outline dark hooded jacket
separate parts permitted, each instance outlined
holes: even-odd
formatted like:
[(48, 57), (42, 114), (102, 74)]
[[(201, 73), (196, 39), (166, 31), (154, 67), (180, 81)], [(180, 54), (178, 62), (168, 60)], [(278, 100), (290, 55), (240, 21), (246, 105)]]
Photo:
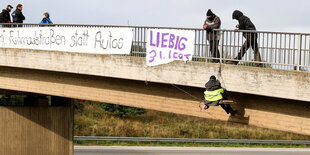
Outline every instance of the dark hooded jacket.
[(207, 17), (204, 23), (204, 26), (207, 25), (207, 29), (206, 27), (207, 33), (207, 40), (219, 40), (219, 38), (216, 32), (212, 30), (216, 29), (220, 29), (221, 25), (221, 21), (219, 17), (217, 16), (209, 9), (207, 13), (207, 16), (211, 16), (211, 17), (209, 20)]
[(237, 10), (236, 9), (233, 13), (232, 18), (238, 20), (239, 22), (239, 29), (242, 30), (256, 30), (255, 26), (247, 16), (243, 15), (243, 13), (241, 11)]
[(11, 23), (10, 13), (9, 13), (8, 9), (3, 9), (1, 13), (0, 14), (0, 23)]
[(13, 23), (23, 23), (23, 20), (25, 20), (25, 18), (21, 10), (17, 9), (12, 13), (13, 21)]
[(210, 79), (205, 85), (207, 91), (213, 91), (219, 89), (221, 89), (221, 87), (222, 89), (221, 84), (218, 80), (214, 79)]

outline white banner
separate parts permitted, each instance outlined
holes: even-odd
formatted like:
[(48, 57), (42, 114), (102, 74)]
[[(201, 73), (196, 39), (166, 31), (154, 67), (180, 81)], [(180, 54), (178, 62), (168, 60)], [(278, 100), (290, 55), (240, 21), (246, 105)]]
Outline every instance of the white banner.
[(106, 54), (130, 54), (132, 44), (133, 32), (131, 28), (87, 28), (65, 27), (30, 27), (28, 28), (0, 28), (0, 47), (7, 48), (35, 49), (38, 50), (52, 50), (59, 51), (76, 52), (83, 53)]
[(180, 30), (158, 29), (151, 29), (148, 31), (147, 50), (146, 59), (148, 67), (149, 66), (154, 66), (162, 64), (166, 64), (171, 62), (175, 60), (179, 60), (188, 61), (192, 59), (192, 57), (194, 50), (194, 45), (195, 35), (194, 31)]

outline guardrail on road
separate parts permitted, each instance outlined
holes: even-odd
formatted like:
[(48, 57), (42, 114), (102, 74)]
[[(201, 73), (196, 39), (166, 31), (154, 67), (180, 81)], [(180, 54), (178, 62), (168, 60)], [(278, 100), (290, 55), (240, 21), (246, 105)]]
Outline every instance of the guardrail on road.
[(80, 140), (95, 141), (125, 141), (144, 142), (180, 142), (189, 143), (187, 142), (194, 143), (227, 143), (246, 144), (299, 144), (306, 145), (310, 144), (310, 141), (302, 140), (259, 140), (239, 139), (210, 139), (190, 138), (158, 138), (138, 137), (108, 137), (88, 136), (75, 136), (74, 139), (76, 141)]

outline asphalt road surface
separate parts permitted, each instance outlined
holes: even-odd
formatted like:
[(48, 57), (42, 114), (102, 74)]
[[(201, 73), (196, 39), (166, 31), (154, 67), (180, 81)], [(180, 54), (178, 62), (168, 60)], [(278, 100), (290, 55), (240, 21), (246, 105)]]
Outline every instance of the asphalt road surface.
[(125, 146), (74, 146), (74, 154), (77, 155), (310, 155), (310, 149), (288, 148), (230, 148), (224, 147), (226, 148), (220, 147), (147, 147)]

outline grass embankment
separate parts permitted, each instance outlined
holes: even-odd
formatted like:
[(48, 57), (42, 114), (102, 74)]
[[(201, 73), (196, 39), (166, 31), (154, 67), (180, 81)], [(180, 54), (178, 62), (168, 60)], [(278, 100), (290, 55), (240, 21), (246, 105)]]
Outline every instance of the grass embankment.
[[(147, 113), (139, 116), (126, 116), (122, 119), (107, 112), (95, 103), (84, 103), (75, 110), (75, 115), (74, 136), (105, 136), (128, 137), (154, 137), (177, 138), (199, 138), (222, 139), (261, 139), (284, 140), (310, 140), (310, 136), (301, 135), (297, 134), (261, 128), (240, 124), (194, 117), (148, 110)], [(119, 142), (97, 142), (98, 144), (107, 145), (118, 143)], [(189, 144), (189, 146), (204, 145), (208, 145), (215, 146), (212, 144)], [(120, 144), (128, 145), (135, 144), (131, 142), (120, 142)], [(156, 145), (157, 143), (140, 143), (140, 145)], [(80, 142), (83, 144), (87, 144), (87, 142)], [(175, 146), (179, 144), (171, 143)], [(223, 115), (225, 114), (223, 110)]]

